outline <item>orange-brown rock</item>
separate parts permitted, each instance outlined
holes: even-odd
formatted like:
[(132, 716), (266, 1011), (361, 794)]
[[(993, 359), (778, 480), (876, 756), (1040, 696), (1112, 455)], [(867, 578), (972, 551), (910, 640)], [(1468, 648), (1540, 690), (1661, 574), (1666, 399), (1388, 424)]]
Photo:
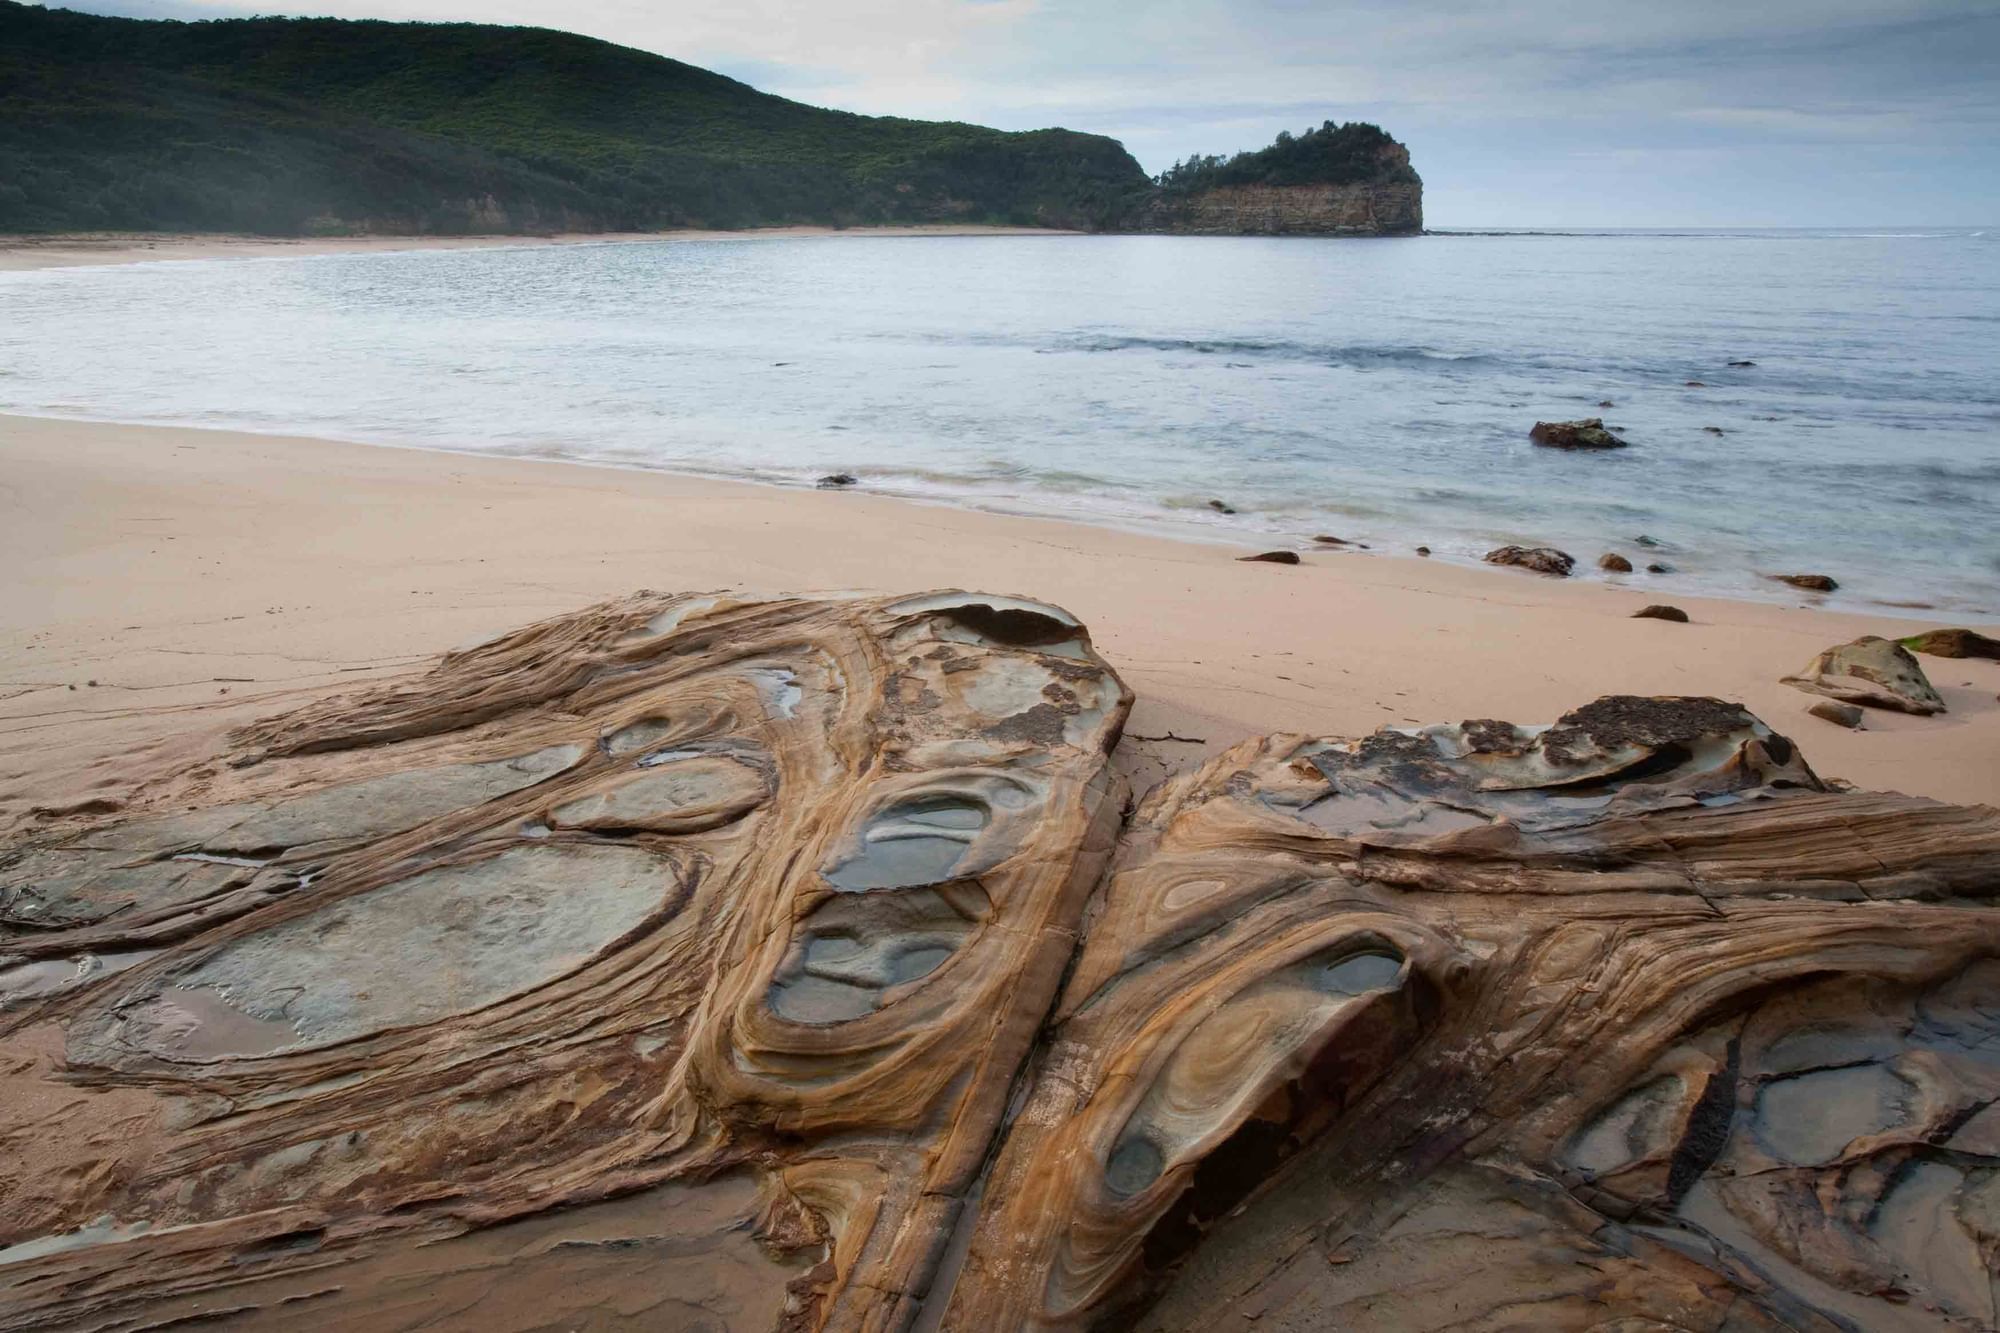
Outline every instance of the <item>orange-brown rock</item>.
[(223, 765), (152, 777), (113, 818), (69, 815), (0, 849), (0, 1328), (156, 1326), (194, 1318), (247, 1328), (1103, 1329), (1549, 1327), (1954, 1328), (1992, 1325), (1993, 1184), (2000, 1155), (2000, 812), (1827, 787), (1788, 740), (1721, 700), (1605, 698), (1539, 730), (1487, 720), (1352, 739), (1276, 736), (1245, 743), (1155, 789), (1120, 831), (1122, 792), (1108, 764), (1130, 697), (1066, 611), (1021, 599), (954, 592), (845, 601), (639, 596), (525, 628), (387, 688), (317, 703), (243, 731)]

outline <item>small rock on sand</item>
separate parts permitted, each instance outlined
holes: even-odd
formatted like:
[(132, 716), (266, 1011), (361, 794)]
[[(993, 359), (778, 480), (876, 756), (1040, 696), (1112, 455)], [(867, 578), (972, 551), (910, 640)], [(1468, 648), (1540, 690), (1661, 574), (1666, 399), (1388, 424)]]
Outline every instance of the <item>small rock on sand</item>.
[(1945, 705), (1912, 655), (1899, 644), (1878, 636), (1866, 636), (1821, 652), (1799, 673), (1781, 678), (1784, 684), (1846, 702), (1926, 716), (1946, 711)]
[(1634, 613), (1633, 618), (1655, 619), (1680, 623), (1690, 623), (1690, 618), (1684, 610), (1675, 606), (1664, 604), (1651, 604)]
[(1271, 551), (1237, 558), (1241, 562), (1257, 562), (1290, 565), (1297, 565), (1301, 563), (1299, 555), (1291, 551)]
[(1860, 729), (1863, 717), (1862, 709), (1854, 705), (1831, 699), (1825, 699), (1811, 705), (1807, 711), (1811, 715), (1850, 729)]
[(1567, 450), (1593, 450), (1625, 448), (1628, 443), (1605, 429), (1601, 417), (1564, 422), (1536, 422), (1530, 433), (1530, 439), (1538, 445)]
[(1839, 585), (1832, 577), (1821, 574), (1778, 574), (1766, 576), (1771, 579), (1800, 589), (1817, 592), (1829, 593), (1838, 589)]
[(841, 472), (822, 476), (816, 483), (816, 487), (822, 489), (836, 489), (849, 487), (858, 483), (858, 477), (849, 473)]
[(1597, 564), (1599, 568), (1608, 572), (1628, 573), (1633, 571), (1633, 566), (1629, 559), (1617, 553), (1605, 553), (1599, 557)]
[(1488, 552), (1483, 558), (1486, 563), (1520, 567), (1551, 576), (1566, 577), (1571, 573), (1575, 562), (1572, 556), (1554, 548), (1532, 548), (1510, 545)]
[(1979, 658), (2000, 661), (2000, 641), (1965, 628), (1949, 628), (1935, 630), (1900, 639), (1900, 644), (1909, 651), (1947, 658)]

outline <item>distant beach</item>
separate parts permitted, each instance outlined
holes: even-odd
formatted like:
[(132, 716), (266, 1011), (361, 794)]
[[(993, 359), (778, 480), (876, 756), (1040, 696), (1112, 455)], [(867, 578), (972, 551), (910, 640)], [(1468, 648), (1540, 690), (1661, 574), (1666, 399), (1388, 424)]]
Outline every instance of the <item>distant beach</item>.
[(784, 239), (849, 236), (893, 237), (1074, 235), (1058, 229), (951, 224), (843, 228), (800, 226), (728, 230), (684, 229), (658, 232), (404, 236), (378, 235), (286, 238), (262, 236), (114, 232), (0, 236), (0, 272), (185, 260), (276, 258), (452, 250), (651, 243), (704, 240)]

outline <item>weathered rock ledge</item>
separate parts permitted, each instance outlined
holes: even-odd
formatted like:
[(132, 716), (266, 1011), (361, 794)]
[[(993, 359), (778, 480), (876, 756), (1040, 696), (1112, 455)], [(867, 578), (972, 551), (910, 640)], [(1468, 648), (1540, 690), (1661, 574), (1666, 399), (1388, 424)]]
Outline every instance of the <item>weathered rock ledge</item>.
[(851, 601), (640, 595), (523, 628), (400, 681), (249, 726), (213, 761), (154, 775), (116, 820), (61, 818), (0, 848), (0, 1330), (59, 1327), (680, 1328), (822, 1330), (1628, 1328), (1957, 1329), (1994, 1326), (2000, 1198), (2000, 811), (1830, 787), (1792, 743), (1734, 704), (1705, 698), (1601, 698), (1540, 729), (1487, 719), (1352, 738), (1277, 735), (1246, 742), (1127, 806), (1111, 761), (1132, 697), (1067, 611), (1024, 599), (954, 591)]

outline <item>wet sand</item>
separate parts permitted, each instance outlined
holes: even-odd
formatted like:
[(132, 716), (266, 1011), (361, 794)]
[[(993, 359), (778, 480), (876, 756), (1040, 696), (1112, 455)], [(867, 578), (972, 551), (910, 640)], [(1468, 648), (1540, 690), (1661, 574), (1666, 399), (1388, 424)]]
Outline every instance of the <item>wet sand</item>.
[[(1920, 658), (1951, 711), (1929, 719), (1869, 710), (1866, 730), (1852, 733), (1805, 714), (1816, 698), (1778, 683), (1823, 648), (1868, 632), (1913, 634), (1926, 622), (1675, 595), (1668, 579), (1631, 589), (1370, 553), (1307, 553), (1299, 567), (1239, 562), (1242, 550), (837, 491), (797, 490), (571, 464), (506, 460), (247, 434), (0, 418), (0, 829), (32, 819), (32, 812), (126, 793), (133, 779), (183, 758), (159, 739), (184, 734), (183, 746), (323, 693), (406, 672), (436, 653), (540, 617), (639, 588), (783, 593), (959, 587), (1053, 600), (1079, 615), (1139, 697), (1120, 760), (1142, 785), (1250, 735), (1277, 730), (1360, 736), (1377, 728), (1485, 717), (1540, 723), (1606, 693), (1699, 694), (1740, 701), (1802, 746), (1821, 776), (1942, 799), (2000, 804), (2000, 663)], [(1692, 625), (1629, 618), (1639, 606), (1665, 599), (1689, 611)]]
[(940, 224), (843, 228), (805, 226), (720, 231), (691, 229), (659, 232), (470, 236), (382, 236), (285, 238), (233, 235), (116, 233), (0, 236), (0, 271), (174, 260), (291, 257), (428, 250), (820, 237), (899, 237), (1069, 235), (1066, 231), (1037, 228)]

